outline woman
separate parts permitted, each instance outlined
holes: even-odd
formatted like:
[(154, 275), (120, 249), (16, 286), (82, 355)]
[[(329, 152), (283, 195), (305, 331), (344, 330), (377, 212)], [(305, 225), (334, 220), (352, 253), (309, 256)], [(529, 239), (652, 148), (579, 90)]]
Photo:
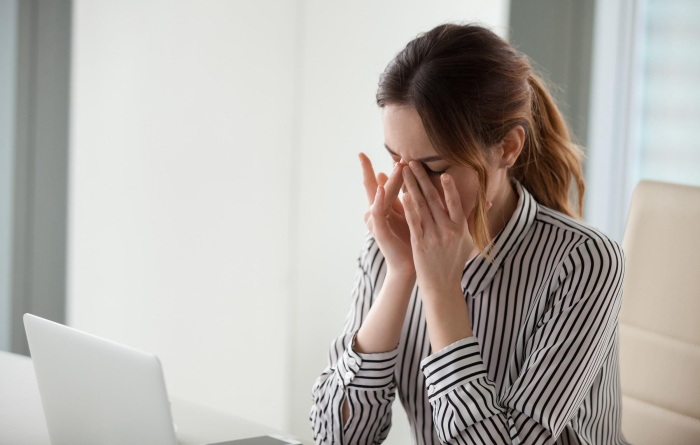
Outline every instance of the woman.
[[(379, 80), (377, 103), (383, 110), (385, 147), (396, 164), (390, 176), (375, 175), (368, 157), (360, 155), (370, 207), (365, 217), (370, 234), (361, 253), (353, 301), (344, 332), (330, 347), (330, 364), (313, 386), (312, 423), (317, 444), (370, 444), (383, 442), (391, 427), (391, 406), (397, 392), (406, 411), (415, 444), (626, 444), (620, 429), (620, 391), (618, 373), (618, 316), (625, 263), (620, 246), (600, 232), (573, 218), (581, 213), (584, 188), (580, 150), (571, 142), (566, 124), (542, 81), (533, 73), (527, 58), (492, 32), (479, 26), (443, 24), (411, 41), (389, 64)], [(573, 179), (579, 203), (570, 203), (569, 190)]]

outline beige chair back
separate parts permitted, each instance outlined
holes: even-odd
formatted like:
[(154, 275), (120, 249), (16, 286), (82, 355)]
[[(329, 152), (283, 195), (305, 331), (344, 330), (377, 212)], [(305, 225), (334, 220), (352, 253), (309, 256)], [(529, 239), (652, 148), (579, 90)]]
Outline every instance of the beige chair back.
[(647, 181), (642, 181), (634, 190), (623, 245), (626, 257), (626, 270), (620, 328), (620, 366), (623, 397), (623, 430), (628, 440), (636, 445), (700, 445), (700, 188)]

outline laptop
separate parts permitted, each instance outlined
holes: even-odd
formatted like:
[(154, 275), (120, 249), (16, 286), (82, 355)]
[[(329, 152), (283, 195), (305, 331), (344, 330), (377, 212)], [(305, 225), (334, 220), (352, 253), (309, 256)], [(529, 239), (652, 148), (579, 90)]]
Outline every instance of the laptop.
[[(154, 355), (29, 314), (24, 314), (24, 323), (50, 438), (53, 445), (106, 445), (129, 444), (178, 445), (160, 360)], [(268, 437), (226, 442), (232, 444), (261, 443), (295, 443)]]

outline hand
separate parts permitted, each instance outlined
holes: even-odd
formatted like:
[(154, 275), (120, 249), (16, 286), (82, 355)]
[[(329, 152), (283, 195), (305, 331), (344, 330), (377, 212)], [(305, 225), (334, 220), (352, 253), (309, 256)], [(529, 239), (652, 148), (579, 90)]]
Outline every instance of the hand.
[[(444, 205), (439, 194), (422, 165), (415, 161), (410, 161), (410, 167), (402, 170), (408, 193), (404, 193), (405, 214), (410, 231), (411, 243), (418, 284), (425, 295), (440, 295), (451, 292), (460, 286), (463, 269), (475, 246), (469, 227), (473, 222), (473, 214), (474, 206), (465, 213), (453, 178), (447, 174), (440, 175), (445, 200)], [(467, 220), (466, 213), (470, 215)]]
[(389, 177), (382, 173), (375, 175), (371, 162), (365, 154), (361, 152), (359, 156), (363, 171), (364, 185), (369, 203), (369, 208), (365, 213), (364, 218), (368, 228), (376, 240), (387, 264), (388, 271), (395, 272), (409, 276), (415, 276), (410, 237), (410, 232), (404, 213), (404, 209), (398, 197), (399, 191), (403, 183), (402, 170), (406, 165), (402, 162), (397, 163)]

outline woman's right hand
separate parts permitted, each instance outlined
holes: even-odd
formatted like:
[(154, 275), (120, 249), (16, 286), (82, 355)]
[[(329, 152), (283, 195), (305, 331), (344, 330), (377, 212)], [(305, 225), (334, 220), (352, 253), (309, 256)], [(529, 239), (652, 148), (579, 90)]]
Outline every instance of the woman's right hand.
[(389, 272), (396, 273), (411, 277), (415, 277), (415, 271), (410, 240), (410, 231), (405, 216), (404, 209), (398, 197), (403, 181), (402, 169), (407, 166), (403, 161), (396, 163), (389, 177), (382, 173), (375, 175), (371, 161), (363, 152), (359, 156), (363, 172), (364, 185), (369, 203), (369, 207), (364, 216), (368, 229), (375, 239), (386, 261)]

